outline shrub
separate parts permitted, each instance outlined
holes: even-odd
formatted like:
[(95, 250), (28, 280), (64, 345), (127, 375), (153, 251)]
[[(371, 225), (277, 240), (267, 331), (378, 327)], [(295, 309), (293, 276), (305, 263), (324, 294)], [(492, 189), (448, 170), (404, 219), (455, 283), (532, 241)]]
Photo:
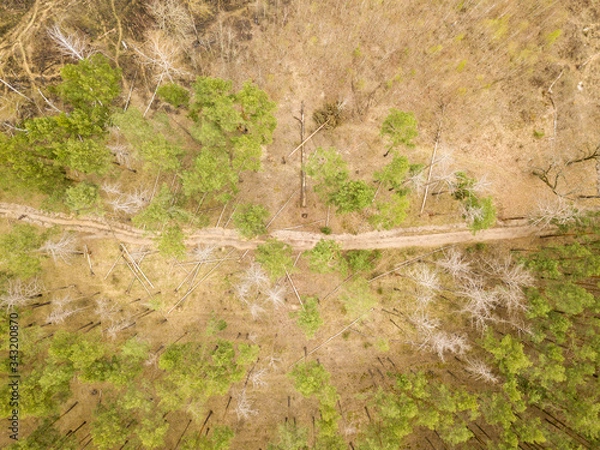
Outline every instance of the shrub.
[(66, 190), (66, 194), (65, 203), (69, 208), (77, 213), (87, 210), (91, 210), (98, 204), (99, 198), (98, 187), (92, 183), (82, 182), (75, 186), (71, 187)]
[(170, 257), (176, 257), (176, 258), (184, 256), (186, 252), (186, 248), (184, 242), (184, 233), (178, 225), (171, 225), (166, 228), (158, 239), (158, 250), (163, 256)]
[(270, 213), (261, 205), (246, 204), (239, 208), (234, 215), (233, 220), (235, 225), (243, 236), (250, 239), (262, 234), (266, 233), (267, 229), (266, 230), (265, 222)]
[(300, 311), (296, 313), (291, 313), (297, 316), (297, 324), (304, 332), (307, 338), (312, 338), (323, 323), (323, 322), (318, 309), (318, 299), (315, 297), (306, 297), (304, 300)]
[(381, 135), (390, 141), (390, 149), (394, 148), (400, 145), (404, 145), (410, 148), (414, 147), (414, 143), (411, 141), (418, 135), (417, 128), (417, 122), (413, 113), (404, 112), (397, 109), (391, 109), (389, 114), (384, 121), (381, 130)]
[(330, 203), (336, 206), (338, 212), (345, 213), (359, 211), (371, 204), (374, 194), (374, 190), (363, 181), (358, 180), (356, 181), (349, 181), (340, 186), (339, 190), (332, 193), (329, 198)]
[(346, 270), (341, 257), (341, 248), (339, 244), (331, 240), (323, 240), (319, 241), (313, 249), (305, 253), (309, 260), (309, 266), (312, 271), (322, 273), (332, 272), (338, 269), (342, 271)]
[(292, 249), (289, 245), (274, 239), (269, 239), (266, 243), (258, 246), (257, 248), (256, 259), (267, 272), (268, 272), (272, 279), (276, 279), (286, 274), (286, 271), (291, 272), (293, 268)]
[(170, 83), (162, 85), (158, 88), (157, 93), (160, 99), (168, 103), (176, 108), (182, 107), (187, 107), (189, 103), (190, 98), (190, 94), (188, 90), (181, 86), (175, 83)]

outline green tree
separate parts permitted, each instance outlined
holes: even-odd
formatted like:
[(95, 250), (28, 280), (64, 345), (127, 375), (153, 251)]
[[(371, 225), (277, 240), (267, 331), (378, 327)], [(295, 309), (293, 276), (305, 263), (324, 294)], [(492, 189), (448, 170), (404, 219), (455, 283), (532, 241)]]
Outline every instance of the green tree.
[(402, 191), (405, 180), (407, 175), (411, 169), (411, 165), (406, 157), (394, 154), (391, 162), (382, 168), (383, 169), (374, 173), (374, 179), (379, 182), (385, 187), (398, 191)]
[(190, 98), (190, 94), (188, 90), (181, 86), (175, 83), (168, 83), (164, 84), (157, 89), (157, 94), (160, 99), (168, 103), (176, 108), (187, 107), (189, 103)]
[(58, 95), (75, 108), (86, 110), (96, 109), (100, 108), (106, 110), (116, 98), (120, 95), (121, 89), (120, 85), (121, 75), (120, 69), (111, 67), (108, 60), (104, 55), (97, 53), (75, 64), (68, 64), (61, 69), (62, 83), (55, 88)]
[(146, 227), (152, 230), (157, 230), (169, 222), (177, 222), (189, 220), (189, 214), (182, 208), (177, 205), (173, 194), (164, 182), (159, 192), (152, 200), (148, 206), (135, 216), (133, 217), (132, 221), (136, 227)]
[(289, 421), (284, 424), (278, 426), (278, 432), (277, 443), (269, 443), (266, 450), (308, 450), (308, 429), (298, 426), (290, 421)]
[(368, 282), (365, 278), (357, 277), (350, 283), (346, 285), (342, 299), (346, 313), (352, 317), (356, 317), (364, 313), (377, 304), (377, 299), (373, 292), (372, 292)]
[(305, 397), (309, 397), (313, 395), (318, 395), (324, 388), (328, 386), (330, 379), (330, 375), (322, 365), (315, 361), (306, 362), (298, 363), (290, 373), (290, 376), (293, 377), (295, 389)]
[(79, 214), (92, 211), (99, 205), (99, 195), (98, 188), (96, 185), (86, 182), (81, 182), (76, 185), (71, 187), (66, 190), (65, 199), (65, 204), (73, 211)]
[(375, 228), (391, 229), (401, 224), (406, 218), (408, 214), (407, 210), (411, 204), (406, 196), (394, 193), (388, 201), (381, 202), (377, 202), (377, 206), (379, 213), (369, 217), (369, 221)]
[(169, 127), (164, 124), (161, 125), (160, 120), (169, 121), (163, 116), (157, 114), (157, 121), (153, 122), (143, 117), (142, 113), (136, 108), (131, 107), (125, 112), (116, 113), (112, 117), (112, 122), (118, 127), (120, 131), (131, 145), (137, 150), (144, 161), (153, 171), (170, 171), (177, 170), (181, 164), (181, 157), (184, 151), (174, 137), (167, 138)]
[(181, 450), (228, 450), (231, 445), (231, 441), (235, 435), (232, 429), (226, 426), (215, 426), (211, 436), (201, 436), (187, 437), (182, 441)]
[(265, 243), (258, 246), (256, 252), (256, 259), (270, 276), (273, 281), (285, 275), (287, 270), (288, 274), (294, 270), (294, 262), (292, 258), (292, 250), (291, 246), (275, 239), (268, 239)]
[(323, 323), (323, 322), (318, 309), (318, 301), (317, 297), (305, 297), (299, 312), (291, 313), (292, 316), (296, 316), (298, 325), (303, 331), (308, 339), (313, 338), (315, 334)]
[(474, 188), (476, 180), (469, 177), (463, 172), (458, 172), (455, 174), (457, 181), (452, 194), (455, 199), (461, 201), (463, 208), (463, 216), (467, 221), (469, 227), (474, 233), (481, 230), (491, 227), (496, 221), (496, 211), (493, 205), (491, 197), (481, 198), (474, 193)]
[(162, 256), (180, 258), (184, 256), (186, 252), (186, 247), (184, 243), (185, 236), (179, 225), (170, 225), (163, 230), (158, 240), (158, 249)]
[(243, 236), (250, 239), (260, 235), (265, 234), (267, 230), (265, 224), (267, 217), (268, 219), (269, 214), (268, 210), (261, 205), (245, 204), (240, 206), (234, 214), (233, 221), (236, 227)]
[(319, 148), (308, 157), (306, 165), (306, 174), (315, 179), (316, 183), (314, 187), (315, 192), (325, 201), (329, 201), (331, 195), (340, 190), (343, 185), (348, 181), (349, 175), (347, 164), (336, 150), (332, 148), (329, 149)]
[(312, 250), (305, 252), (305, 254), (308, 258), (309, 266), (312, 271), (319, 273), (326, 273), (338, 270), (345, 272), (345, 262), (342, 257), (341, 252), (341, 246), (333, 240), (329, 240), (321, 239)]
[(268, 99), (266, 94), (251, 83), (245, 83), (242, 89), (237, 93), (232, 92), (232, 82), (221, 79), (206, 77), (198, 77), (193, 86), (194, 94), (190, 107), (190, 115), (196, 123), (191, 129), (192, 135), (204, 146), (203, 150), (215, 154), (224, 154), (228, 157), (230, 167), (237, 172), (243, 170), (258, 170), (260, 166), (261, 146), (271, 142), (276, 123), (273, 113), (276, 105)]
[(211, 396), (216, 395), (223, 395), (233, 383), (240, 381), (245, 375), (249, 366), (256, 361), (258, 354), (258, 346), (241, 344), (236, 347), (231, 342), (219, 339), (215, 341), (198, 344), (194, 343), (174, 344), (168, 347), (159, 359), (159, 368), (165, 371), (164, 381), (159, 389), (163, 406), (168, 409), (177, 409), (190, 402), (203, 402)]
[(238, 176), (236, 171), (229, 165), (227, 155), (223, 154), (209, 152), (203, 150), (194, 160), (192, 168), (182, 173), (182, 180), (183, 190), (186, 196), (192, 196), (196, 194), (218, 194), (218, 200), (225, 202), (231, 197), (229, 192), (236, 193), (237, 189)]
[(413, 113), (405, 112), (392, 108), (382, 125), (381, 131), (381, 135), (390, 141), (388, 153), (394, 148), (403, 145), (410, 148), (414, 147), (413, 139), (418, 135), (416, 118)]
[(337, 207), (337, 212), (344, 213), (359, 211), (370, 205), (372, 203), (374, 194), (374, 189), (361, 180), (352, 180), (341, 185), (338, 190), (332, 193), (329, 198), (329, 202)]
[(82, 140), (71, 138), (57, 145), (56, 154), (56, 161), (61, 164), (74, 170), (86, 173), (104, 174), (110, 166), (111, 155), (108, 149), (103, 144), (91, 139)]
[(161, 418), (160, 415), (158, 417), (153, 415), (152, 417), (144, 417), (136, 429), (135, 432), (145, 449), (164, 448), (166, 434), (169, 428), (169, 423)]
[(22, 224), (16, 224), (9, 233), (0, 235), (0, 271), (9, 275), (25, 279), (32, 277), (41, 271), (41, 264), (37, 250), (41, 245), (44, 238), (36, 230), (33, 226)]
[(344, 256), (347, 262), (348, 266), (352, 272), (366, 272), (370, 271), (374, 268), (375, 264), (381, 257), (381, 252), (378, 250), (351, 250), (346, 252)]
[(131, 419), (127, 418), (115, 403), (99, 404), (94, 413), (94, 419), (92, 423), (90, 432), (95, 446), (101, 450), (109, 450), (118, 445), (124, 444), (130, 434), (130, 430), (125, 426), (131, 422)]

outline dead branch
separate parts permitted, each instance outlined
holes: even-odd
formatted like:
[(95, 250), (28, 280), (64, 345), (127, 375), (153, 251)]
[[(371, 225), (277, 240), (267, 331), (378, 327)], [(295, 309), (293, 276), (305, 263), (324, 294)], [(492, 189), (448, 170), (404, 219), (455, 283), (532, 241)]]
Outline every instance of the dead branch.
[(442, 102), (441, 107), (441, 116), (438, 123), (434, 147), (432, 154), (431, 161), (428, 172), (427, 180), (425, 184), (425, 189), (419, 215), (422, 215), (425, 208), (428, 193), (429, 189), (429, 185), (433, 171), (433, 167), (436, 156), (441, 134), (445, 110), (445, 106)]
[(55, 25), (48, 29), (48, 34), (52, 40), (56, 43), (59, 49), (64, 55), (72, 57), (78, 60), (84, 60), (90, 53), (88, 49), (89, 48), (89, 44), (84, 36), (76, 33), (65, 35), (58, 25)]
[(330, 120), (330, 118), (328, 118), (325, 122), (318, 127), (311, 135), (302, 142), (287, 156), (288, 158), (292, 156), (295, 152), (301, 148), (314, 136), (323, 128), (327, 125)]

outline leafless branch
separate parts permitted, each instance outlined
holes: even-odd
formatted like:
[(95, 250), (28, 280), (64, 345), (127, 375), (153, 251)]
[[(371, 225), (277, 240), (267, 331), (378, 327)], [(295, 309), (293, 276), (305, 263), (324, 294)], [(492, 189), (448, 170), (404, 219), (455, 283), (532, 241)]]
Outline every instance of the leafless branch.
[(48, 29), (48, 34), (52, 40), (56, 43), (59, 49), (64, 55), (72, 57), (78, 60), (82, 60), (89, 56), (91, 52), (89, 50), (89, 44), (85, 36), (77, 33), (65, 34), (58, 25), (55, 25)]

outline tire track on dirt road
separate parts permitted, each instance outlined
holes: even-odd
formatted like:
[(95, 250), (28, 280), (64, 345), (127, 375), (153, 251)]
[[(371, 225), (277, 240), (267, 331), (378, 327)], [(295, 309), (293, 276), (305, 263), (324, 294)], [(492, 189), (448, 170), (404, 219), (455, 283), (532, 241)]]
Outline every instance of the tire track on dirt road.
[[(502, 225), (473, 234), (464, 224), (458, 224), (443, 226), (431, 226), (368, 232), (354, 235), (350, 234), (332, 234), (327, 236), (318, 233), (284, 230), (275, 230), (266, 237), (273, 237), (290, 245), (297, 250), (308, 250), (322, 239), (332, 239), (339, 243), (344, 250), (359, 249), (380, 249), (416, 247), (429, 248), (457, 244), (465, 244), (516, 239), (537, 236), (549, 230), (529, 225), (524, 220), (508, 221)], [(94, 238), (113, 238), (121, 242), (136, 245), (153, 245), (156, 236), (146, 231), (119, 222), (97, 217), (78, 218), (65, 214), (47, 212), (23, 205), (8, 203), (0, 203), (0, 216), (9, 220), (23, 222), (45, 227), (58, 226), (68, 230), (86, 234)], [(252, 249), (266, 240), (264, 239), (245, 240), (236, 230), (220, 228), (207, 228), (200, 230), (185, 229), (187, 237), (185, 241), (187, 246), (202, 245), (226, 246), (242, 250)]]

